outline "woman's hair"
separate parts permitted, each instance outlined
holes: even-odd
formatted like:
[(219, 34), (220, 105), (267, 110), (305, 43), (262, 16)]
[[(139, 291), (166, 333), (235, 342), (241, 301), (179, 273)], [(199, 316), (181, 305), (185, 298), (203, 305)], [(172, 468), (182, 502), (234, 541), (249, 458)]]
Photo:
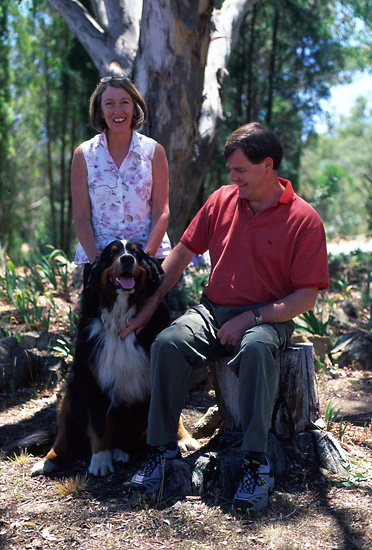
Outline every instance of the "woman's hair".
[(274, 133), (257, 122), (253, 122), (242, 126), (233, 132), (225, 144), (222, 153), (226, 161), (236, 149), (241, 149), (247, 158), (254, 164), (258, 164), (268, 157), (272, 158), (274, 171), (278, 169), (281, 163), (283, 155), (283, 150), (280, 141)]
[(132, 99), (134, 104), (134, 112), (131, 124), (131, 128), (134, 130), (139, 129), (145, 121), (147, 113), (146, 105), (144, 100), (140, 93), (130, 78), (126, 76), (114, 77), (105, 77), (100, 80), (90, 98), (89, 109), (89, 115), (91, 124), (97, 131), (101, 132), (107, 129), (107, 125), (102, 113), (101, 104), (102, 94), (109, 86), (118, 88), (122, 88), (128, 92)]

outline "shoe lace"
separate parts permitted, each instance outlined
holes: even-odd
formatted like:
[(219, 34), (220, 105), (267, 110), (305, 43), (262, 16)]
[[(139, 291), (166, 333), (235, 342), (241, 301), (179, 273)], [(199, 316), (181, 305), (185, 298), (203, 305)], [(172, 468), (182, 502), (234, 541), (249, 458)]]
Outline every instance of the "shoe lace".
[(241, 487), (243, 491), (249, 493), (253, 493), (256, 486), (258, 485), (262, 485), (262, 481), (263, 481), (258, 472), (258, 469), (261, 464), (258, 462), (253, 460), (249, 460), (245, 459), (243, 462), (243, 477), (241, 483)]
[(146, 460), (138, 472), (138, 474), (140, 474), (146, 476), (150, 476), (152, 473), (161, 462), (162, 454), (156, 449), (154, 449), (150, 451), (148, 456)]

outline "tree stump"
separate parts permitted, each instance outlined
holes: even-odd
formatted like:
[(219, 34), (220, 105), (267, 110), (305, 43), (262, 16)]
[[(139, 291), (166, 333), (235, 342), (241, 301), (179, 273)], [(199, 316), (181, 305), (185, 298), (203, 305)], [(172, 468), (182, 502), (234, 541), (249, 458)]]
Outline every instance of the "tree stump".
[[(286, 436), (304, 431), (308, 425), (319, 417), (319, 401), (317, 383), (314, 370), (313, 347), (311, 343), (293, 344), (282, 352), (277, 359), (277, 365), (280, 370), (280, 381), (276, 396), (272, 422), (272, 429), (275, 434)], [(227, 365), (229, 358), (221, 357), (214, 364), (211, 370), (214, 378), (217, 399), (224, 422), (224, 431), (241, 431), (241, 422), (239, 409), (238, 388), (238, 378)]]

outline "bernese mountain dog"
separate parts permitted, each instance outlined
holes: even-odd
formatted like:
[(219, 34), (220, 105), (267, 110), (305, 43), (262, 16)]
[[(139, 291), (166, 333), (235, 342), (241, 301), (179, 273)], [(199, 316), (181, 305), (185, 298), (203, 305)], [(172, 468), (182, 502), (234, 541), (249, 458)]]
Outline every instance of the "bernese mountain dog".
[[(147, 254), (140, 245), (127, 241), (115, 240), (108, 245), (94, 263), (81, 297), (81, 304), (74, 359), (58, 409), (57, 418), (57, 436), (53, 447), (43, 459), (33, 466), (32, 475), (48, 474), (72, 456), (78, 454), (87, 443), (91, 454), (89, 472), (96, 476), (104, 476), (114, 471), (114, 462), (126, 462), (130, 459), (128, 454), (145, 446), (150, 392), (150, 347), (157, 334), (169, 325), (170, 317), (166, 305), (162, 302), (148, 324), (136, 337), (134, 331), (123, 341), (118, 332), (139, 310), (146, 300), (161, 283), (163, 272), (160, 261)], [(178, 433), (180, 449), (196, 450), (199, 444), (186, 431), (180, 418)]]

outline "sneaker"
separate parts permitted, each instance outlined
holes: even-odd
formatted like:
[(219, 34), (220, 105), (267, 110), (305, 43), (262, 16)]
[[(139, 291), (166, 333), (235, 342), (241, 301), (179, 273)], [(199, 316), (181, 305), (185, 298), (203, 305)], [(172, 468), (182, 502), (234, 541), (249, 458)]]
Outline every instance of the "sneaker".
[(153, 447), (143, 465), (132, 478), (129, 488), (130, 491), (139, 491), (145, 494), (148, 494), (158, 492), (163, 482), (165, 472), (169, 469), (172, 461), (177, 458), (181, 458), (181, 454), (177, 443), (174, 449), (167, 446), (159, 447)]
[(252, 510), (259, 510), (267, 506), (269, 493), (274, 489), (274, 478), (270, 470), (269, 460), (265, 457), (265, 464), (251, 459), (245, 458), (243, 462), (243, 474), (237, 490), (234, 497), (233, 504), (233, 508), (241, 511)]

